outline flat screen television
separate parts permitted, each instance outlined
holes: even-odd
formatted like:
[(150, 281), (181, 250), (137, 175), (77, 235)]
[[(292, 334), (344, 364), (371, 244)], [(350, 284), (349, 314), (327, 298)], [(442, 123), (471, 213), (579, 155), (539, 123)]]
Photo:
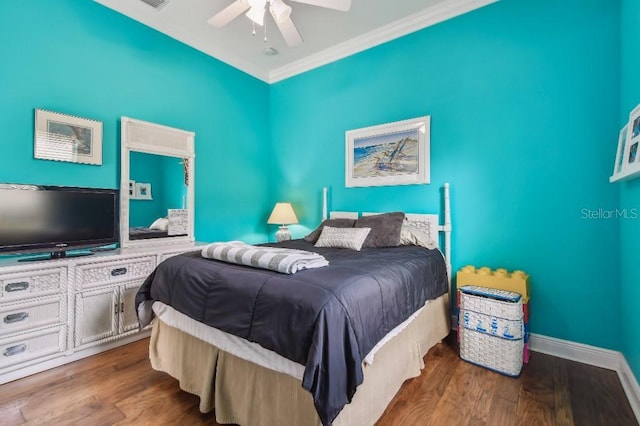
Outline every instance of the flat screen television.
[(31, 185), (0, 184), (0, 254), (15, 254), (41, 252), (49, 252), (49, 256), (28, 258), (24, 260), (35, 260), (92, 254), (90, 253), (66, 253), (70, 250), (103, 246), (117, 243), (119, 239), (119, 191), (115, 189), (103, 189), (71, 187)]

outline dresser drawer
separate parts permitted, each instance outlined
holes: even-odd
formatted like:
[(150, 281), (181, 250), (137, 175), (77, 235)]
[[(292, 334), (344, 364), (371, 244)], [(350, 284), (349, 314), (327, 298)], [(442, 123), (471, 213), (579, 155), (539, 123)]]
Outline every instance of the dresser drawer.
[(155, 256), (147, 256), (136, 258), (112, 262), (104, 262), (78, 266), (76, 269), (76, 283), (82, 288), (94, 287), (106, 284), (139, 278), (146, 278), (154, 269), (156, 265)]
[(33, 299), (19, 303), (6, 304), (0, 305), (0, 336), (35, 328), (56, 324), (66, 323), (67, 305), (67, 296), (54, 296), (45, 298)]
[(0, 274), (0, 302), (10, 301), (51, 294), (66, 292), (67, 270), (66, 266), (65, 267), (53, 268), (36, 270), (17, 273)]
[(33, 332), (27, 333), (5, 339), (0, 339), (0, 369), (28, 361), (59, 353), (62, 354), (66, 349), (66, 326), (59, 326)]

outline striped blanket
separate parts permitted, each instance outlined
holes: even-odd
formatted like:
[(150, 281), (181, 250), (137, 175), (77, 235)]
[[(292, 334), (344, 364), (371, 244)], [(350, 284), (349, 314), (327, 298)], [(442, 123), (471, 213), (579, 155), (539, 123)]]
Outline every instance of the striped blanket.
[(329, 263), (324, 257), (316, 253), (300, 250), (275, 247), (257, 246), (249, 245), (239, 241), (232, 241), (230, 242), (220, 242), (210, 244), (203, 248), (202, 253), (202, 257), (225, 262), (249, 266), (263, 269), (267, 269), (286, 274), (293, 274), (300, 270), (323, 267), (328, 265)]

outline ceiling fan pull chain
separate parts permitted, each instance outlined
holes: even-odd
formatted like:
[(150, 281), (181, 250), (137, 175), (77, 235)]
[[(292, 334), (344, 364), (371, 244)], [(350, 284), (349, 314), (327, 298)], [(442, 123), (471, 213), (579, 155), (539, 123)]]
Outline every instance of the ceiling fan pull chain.
[(264, 26), (264, 43), (267, 43), (268, 42), (267, 33), (267, 24), (265, 21)]
[(253, 26), (252, 31), (252, 36), (255, 36), (256, 34), (255, 26), (255, 22), (252, 22)]

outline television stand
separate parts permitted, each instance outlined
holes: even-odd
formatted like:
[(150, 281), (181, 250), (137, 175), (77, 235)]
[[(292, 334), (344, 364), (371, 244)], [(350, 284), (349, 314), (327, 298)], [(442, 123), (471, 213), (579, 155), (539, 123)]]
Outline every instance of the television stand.
[(50, 260), (57, 259), (78, 257), (89, 256), (95, 254), (92, 252), (80, 252), (68, 253), (65, 251), (60, 251), (56, 252), (52, 252), (48, 255), (31, 257), (18, 259), (18, 262), (28, 262)]

